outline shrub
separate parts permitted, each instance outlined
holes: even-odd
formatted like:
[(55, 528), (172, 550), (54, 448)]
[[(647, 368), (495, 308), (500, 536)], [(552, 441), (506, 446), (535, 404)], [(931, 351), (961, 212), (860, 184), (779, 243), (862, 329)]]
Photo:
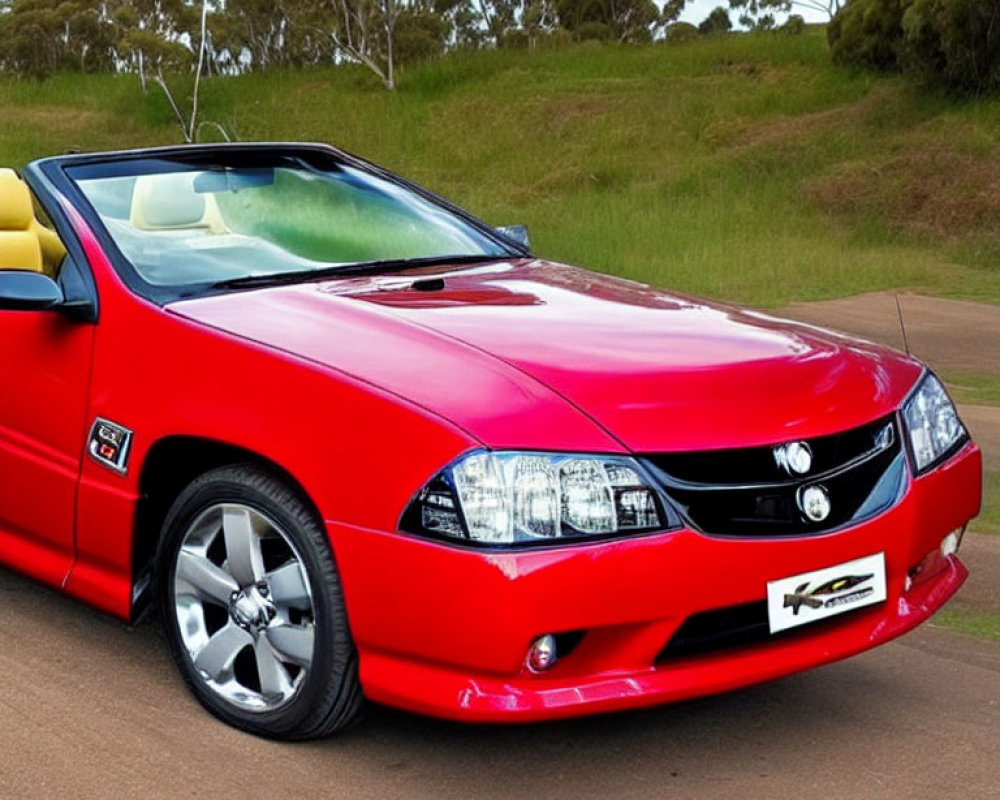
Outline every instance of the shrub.
[(900, 55), (904, 35), (902, 23), (905, 0), (853, 0), (839, 11), (829, 25), (827, 31), (832, 57), (835, 63), (851, 66), (881, 70), (898, 70), (900, 65)]
[(538, 47), (542, 49), (561, 49), (573, 45), (573, 35), (566, 29), (559, 27), (545, 35), (539, 36), (538, 41)]
[(604, 23), (595, 21), (588, 21), (580, 24), (572, 31), (574, 38), (579, 41), (586, 41), (590, 40), (603, 41), (610, 41), (613, 37), (613, 32), (610, 26)]
[(669, 44), (681, 44), (695, 40), (699, 37), (698, 28), (692, 24), (684, 22), (676, 22), (668, 27), (665, 32), (665, 42)]
[(530, 42), (529, 33), (523, 29), (517, 28), (506, 31), (499, 37), (498, 46), (505, 49), (518, 50), (525, 50), (529, 48)]
[(804, 33), (806, 26), (804, 18), (800, 15), (794, 14), (789, 16), (785, 23), (778, 30), (789, 35), (800, 35)]
[(904, 69), (928, 81), (940, 83), (953, 90), (965, 93), (976, 94), (1000, 91), (1000, 0), (911, 0), (903, 15), (904, 43), (902, 62)]
[(449, 31), (449, 25), (439, 16), (426, 11), (404, 10), (397, 19), (394, 38), (395, 56), (398, 64), (409, 64), (439, 55), (444, 51), (444, 47)]
[(901, 70), (925, 82), (939, 84), (953, 91), (972, 94), (1000, 91), (1000, 0), (853, 0), (837, 14), (828, 27), (828, 37), (834, 62), (848, 65), (883, 70)]
[(728, 33), (732, 28), (732, 23), (728, 11), (724, 8), (718, 5), (698, 26), (698, 30), (701, 35), (719, 35)]

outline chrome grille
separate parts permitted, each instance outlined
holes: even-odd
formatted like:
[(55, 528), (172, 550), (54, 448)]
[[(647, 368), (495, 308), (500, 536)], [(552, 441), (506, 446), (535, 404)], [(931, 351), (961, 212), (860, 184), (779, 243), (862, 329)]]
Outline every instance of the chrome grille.
[[(898, 423), (894, 415), (845, 432), (804, 440), (812, 456), (809, 471), (799, 475), (787, 467), (777, 450), (785, 442), (763, 447), (683, 453), (668, 453), (643, 456), (643, 462), (678, 509), (692, 526), (707, 534), (741, 536), (785, 536), (823, 533), (867, 519), (888, 509), (899, 499), (905, 486), (906, 466)], [(810, 486), (822, 486), (830, 499), (829, 515), (821, 521), (810, 521), (800, 507), (800, 493)]]

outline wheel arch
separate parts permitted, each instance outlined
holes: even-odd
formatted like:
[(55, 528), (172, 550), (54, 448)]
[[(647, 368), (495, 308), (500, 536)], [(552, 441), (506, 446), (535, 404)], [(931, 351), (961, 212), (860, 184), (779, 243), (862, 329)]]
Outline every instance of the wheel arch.
[(139, 476), (139, 500), (136, 508), (132, 540), (132, 619), (138, 619), (151, 605), (156, 587), (157, 557), (165, 518), (173, 502), (188, 484), (199, 476), (213, 469), (238, 464), (253, 464), (272, 473), (293, 490), (322, 523), (323, 518), (316, 504), (301, 482), (286, 468), (261, 453), (226, 442), (193, 435), (171, 435), (156, 441), (146, 453)]

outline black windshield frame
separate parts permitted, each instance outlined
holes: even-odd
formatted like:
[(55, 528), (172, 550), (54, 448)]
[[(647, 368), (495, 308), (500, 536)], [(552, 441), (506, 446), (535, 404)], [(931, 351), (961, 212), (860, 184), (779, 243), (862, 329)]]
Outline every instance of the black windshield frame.
[[(285, 160), (321, 170), (339, 166), (348, 166), (394, 184), (415, 194), (446, 212), (457, 217), (496, 244), (502, 253), (493, 260), (530, 257), (530, 251), (454, 204), (418, 185), (362, 158), (326, 144), (280, 143), (189, 145), (128, 151), (59, 156), (32, 162), (25, 171), (28, 182), (46, 180), (75, 207), (92, 230), (122, 281), (134, 293), (161, 306), (175, 301), (245, 290), (241, 287), (210, 281), (168, 286), (149, 283), (122, 252), (95, 209), (76, 182), (77, 179), (108, 178), (144, 172), (171, 172), (179, 169), (204, 169), (210, 167), (253, 167)], [(336, 273), (325, 272), (313, 278), (303, 277), (303, 282), (312, 279), (337, 280)], [(400, 268), (389, 263), (385, 272)], [(368, 272), (379, 272), (378, 266), (372, 266)], [(347, 267), (343, 277), (348, 277), (352, 271)]]

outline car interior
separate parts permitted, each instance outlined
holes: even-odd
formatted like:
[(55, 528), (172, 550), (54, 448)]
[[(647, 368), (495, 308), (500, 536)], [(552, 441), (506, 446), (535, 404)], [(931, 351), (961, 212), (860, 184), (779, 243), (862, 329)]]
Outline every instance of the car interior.
[(149, 232), (172, 231), (201, 232), (219, 235), (231, 233), (223, 219), (214, 195), (195, 193), (194, 184), (197, 173), (167, 173), (169, 174), (141, 176), (136, 179), (133, 191), (129, 222), (134, 229)]
[[(182, 172), (139, 176), (135, 178), (121, 179), (108, 196), (113, 202), (97, 200), (95, 206), (120, 249), (147, 281), (160, 286), (210, 280), (222, 280), (245, 274), (248, 268), (277, 263), (286, 269), (307, 269), (317, 267), (315, 262), (299, 258), (259, 236), (249, 236), (232, 230), (224, 218), (217, 197), (212, 193), (198, 191), (194, 184), (201, 172)], [(117, 207), (122, 197), (130, 198), (126, 208)]]
[(66, 254), (65, 248), (55, 232), (40, 222), (36, 216), (30, 190), (12, 169), (2, 168), (0, 172), (0, 269), (23, 270), (42, 273), (55, 277)]

